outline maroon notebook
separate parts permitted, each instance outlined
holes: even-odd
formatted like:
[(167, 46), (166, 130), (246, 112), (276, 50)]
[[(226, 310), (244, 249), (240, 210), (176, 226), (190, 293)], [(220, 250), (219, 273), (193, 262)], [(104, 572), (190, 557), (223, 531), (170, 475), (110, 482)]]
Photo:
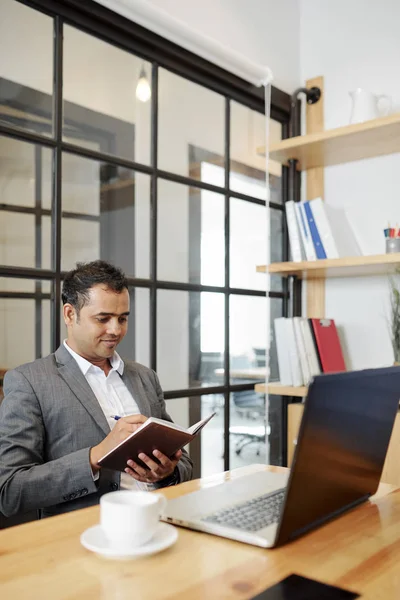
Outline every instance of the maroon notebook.
[(151, 453), (157, 449), (167, 456), (170, 457), (186, 445), (195, 438), (204, 426), (216, 414), (214, 413), (187, 429), (168, 421), (151, 417), (139, 428), (99, 460), (98, 464), (103, 467), (123, 472), (127, 466), (127, 461), (131, 459), (141, 466), (148, 468), (146, 464), (141, 461), (137, 456), (142, 452), (157, 462), (159, 462)]
[(346, 371), (346, 366), (344, 360), (341, 346), (335, 323), (333, 319), (319, 319), (314, 318), (309, 319), (315, 342), (322, 372), (325, 373), (333, 373)]

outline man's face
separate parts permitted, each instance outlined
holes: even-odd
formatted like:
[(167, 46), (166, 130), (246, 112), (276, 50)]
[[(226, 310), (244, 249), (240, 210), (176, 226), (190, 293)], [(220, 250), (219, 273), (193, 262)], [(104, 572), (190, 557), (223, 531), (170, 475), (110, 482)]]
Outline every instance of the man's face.
[(105, 285), (100, 284), (93, 286), (90, 290), (90, 301), (80, 310), (79, 317), (71, 304), (65, 304), (63, 309), (64, 319), (68, 332), (68, 345), (77, 353), (91, 362), (100, 362), (105, 359), (111, 358), (117, 346), (126, 334), (128, 326), (128, 318), (130, 307), (130, 300), (128, 290), (124, 289), (121, 293), (116, 293)]

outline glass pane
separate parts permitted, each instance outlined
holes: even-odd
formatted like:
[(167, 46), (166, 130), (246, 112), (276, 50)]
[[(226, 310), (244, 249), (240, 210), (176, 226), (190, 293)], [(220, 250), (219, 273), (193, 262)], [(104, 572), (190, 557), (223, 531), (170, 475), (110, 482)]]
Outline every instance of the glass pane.
[[(258, 151), (261, 146), (265, 146), (266, 134), (266, 122), (265, 115), (252, 110), (232, 100), (231, 108), (230, 185), (232, 190), (266, 200), (265, 159)], [(270, 144), (281, 140), (281, 124), (271, 119), (269, 123), (269, 136)], [(281, 165), (273, 161), (269, 161), (269, 173), (279, 178), (281, 177)], [(274, 198), (270, 199), (274, 201), (282, 201)]]
[(223, 453), (224, 447), (224, 404), (223, 395), (204, 395), (187, 398), (170, 399), (166, 400), (166, 410), (175, 423), (187, 427), (210, 415), (213, 411), (217, 413), (215, 417), (209, 422), (198, 437), (185, 448), (188, 452), (194, 464), (193, 474), (194, 478), (206, 476), (222, 472), (224, 465)]
[[(275, 209), (270, 209), (270, 262), (283, 262), (283, 226), (284, 228), (283, 212)], [(277, 275), (270, 275), (270, 286), (272, 291), (282, 291), (283, 287), (283, 278)]]
[[(230, 375), (232, 384), (264, 382), (266, 375), (266, 366), (267, 316), (268, 304), (266, 299), (260, 297), (238, 296), (231, 296), (230, 303), (230, 321), (231, 325), (230, 334), (231, 368)], [(267, 445), (267, 428), (265, 402), (265, 396), (251, 389), (244, 391), (235, 391), (231, 393), (230, 446), (230, 467), (233, 468), (256, 462), (267, 462), (268, 458)], [(282, 309), (282, 301), (273, 299), (272, 302), (277, 302)], [(276, 350), (273, 356), (276, 361)]]
[(159, 290), (157, 298), (157, 370), (163, 389), (168, 390), (186, 389), (190, 387), (198, 387), (222, 385), (223, 379), (221, 372), (224, 360), (224, 294), (187, 292), (170, 290)]
[(52, 121), (53, 91), (53, 19), (14, 0), (1, 0), (0, 5), (0, 122), (13, 126), (45, 135), (51, 136), (53, 131)]
[[(52, 154), (51, 150), (32, 144), (0, 136), (0, 217), (1, 221), (0, 238), (0, 264), (11, 266), (49, 268), (51, 259), (51, 229), (50, 225)], [(37, 215), (33, 214), (37, 207)]]
[(236, 391), (231, 393), (230, 420), (230, 469), (232, 469), (255, 463), (268, 463), (268, 446), (267, 442), (268, 438), (269, 428), (266, 422), (267, 417), (266, 412), (265, 395), (252, 390), (248, 391)]
[(134, 360), (146, 366), (150, 366), (150, 343), (149, 296), (149, 290), (142, 288), (130, 288), (130, 313), (128, 321), (128, 332), (118, 347), (118, 353), (125, 359)]
[(224, 123), (225, 101), (222, 96), (202, 86), (191, 82), (164, 69), (159, 69), (159, 87), (158, 162), (160, 168), (169, 171), (200, 180), (206, 181), (205, 175), (201, 173), (201, 163), (205, 161), (224, 166)]
[[(10, 278), (0, 278), (0, 289), (2, 296), (0, 300), (0, 370), (12, 368), (46, 355), (50, 353), (50, 303), (49, 282), (43, 281), (21, 280)], [(24, 293), (26, 297), (16, 297), (16, 295)]]
[[(169, 415), (175, 423), (184, 427), (188, 427), (192, 424), (190, 421), (189, 408), (190, 398), (177, 398), (175, 399), (170, 399), (166, 400), (166, 409)], [(185, 449), (190, 452), (190, 446)]]
[(164, 180), (158, 180), (158, 279), (181, 282), (200, 283), (204, 285), (224, 286), (224, 199), (223, 195), (178, 184)]
[(77, 261), (88, 261), (100, 258), (110, 261), (122, 268), (129, 277), (149, 278), (150, 200), (150, 177), (125, 168), (64, 153), (63, 160), (62, 204), (63, 212), (62, 235), (62, 270), (68, 270), (74, 267)]
[(0, 277), (0, 292), (19, 292), (34, 293), (36, 288), (37, 290), (39, 285), (42, 287), (38, 288), (43, 292), (50, 294), (51, 290), (51, 282), (47, 280), (32, 280), (26, 279), (12, 278)]
[(265, 275), (256, 272), (256, 265), (266, 264), (267, 219), (266, 208), (260, 205), (237, 199), (231, 198), (230, 205), (230, 287), (266, 290), (266, 280)]
[[(264, 380), (265, 376), (267, 325), (267, 302), (265, 297), (259, 297), (232, 295), (230, 299), (230, 369), (231, 383), (244, 383)], [(259, 373), (256, 377), (253, 373)]]
[(282, 181), (281, 177), (275, 176), (277, 175), (270, 174), (269, 178), (270, 190), (270, 202), (278, 204), (282, 204)]
[(269, 367), (270, 371), (269, 378), (270, 381), (279, 381), (279, 376), (278, 361), (277, 356), (276, 343), (274, 325), (274, 321), (275, 319), (283, 316), (283, 301), (278, 298), (270, 298), (270, 339), (269, 362)]
[(64, 138), (73, 143), (86, 146), (87, 142), (94, 142), (101, 151), (146, 164), (150, 163), (150, 146), (151, 102), (138, 99), (135, 93), (142, 69), (146, 72), (149, 87), (151, 83), (151, 66), (137, 57), (114, 46), (70, 26), (64, 26), (64, 73), (63, 77), (64, 111), (63, 132)]
[(225, 471), (224, 470), (224, 398), (223, 394), (201, 395), (201, 419), (205, 418), (213, 412), (217, 413), (204, 428), (201, 433), (201, 477), (204, 477)]
[[(222, 294), (203, 292), (200, 294), (192, 294), (192, 303), (200, 298), (200, 347), (201, 351), (200, 358), (200, 370), (199, 379), (202, 386), (208, 385), (212, 386), (219, 385), (224, 385), (224, 346), (225, 324), (224, 318), (225, 314), (225, 296)], [(199, 316), (195, 313), (192, 313), (194, 324)]]

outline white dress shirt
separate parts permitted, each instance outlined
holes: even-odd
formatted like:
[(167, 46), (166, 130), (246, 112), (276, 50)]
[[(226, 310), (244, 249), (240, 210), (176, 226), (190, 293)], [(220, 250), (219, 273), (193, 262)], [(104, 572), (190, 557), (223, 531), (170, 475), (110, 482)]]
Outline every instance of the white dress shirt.
[[(115, 414), (121, 417), (140, 413), (138, 406), (132, 395), (126, 386), (122, 379), (124, 368), (124, 362), (115, 350), (115, 352), (110, 360), (111, 368), (107, 376), (101, 368), (94, 365), (72, 350), (64, 339), (64, 346), (76, 361), (96, 397), (110, 427), (110, 431), (116, 425), (117, 421), (113, 418)], [(153, 489), (154, 486), (136, 481), (126, 473), (121, 473), (121, 489)], [(93, 478), (98, 479), (98, 474)]]

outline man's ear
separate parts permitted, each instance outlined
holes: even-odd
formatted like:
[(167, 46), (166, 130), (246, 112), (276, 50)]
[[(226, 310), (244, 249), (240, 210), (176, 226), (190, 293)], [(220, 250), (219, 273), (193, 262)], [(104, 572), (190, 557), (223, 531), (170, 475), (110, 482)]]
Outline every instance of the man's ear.
[(73, 305), (69, 303), (67, 303), (63, 305), (63, 315), (65, 324), (67, 327), (73, 323), (75, 321), (76, 311)]

